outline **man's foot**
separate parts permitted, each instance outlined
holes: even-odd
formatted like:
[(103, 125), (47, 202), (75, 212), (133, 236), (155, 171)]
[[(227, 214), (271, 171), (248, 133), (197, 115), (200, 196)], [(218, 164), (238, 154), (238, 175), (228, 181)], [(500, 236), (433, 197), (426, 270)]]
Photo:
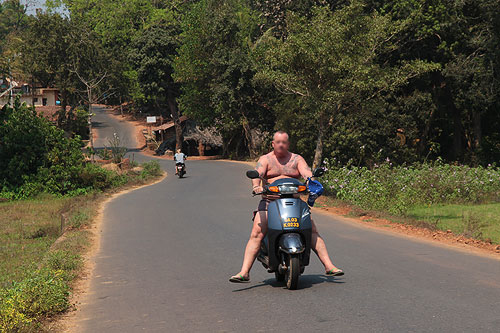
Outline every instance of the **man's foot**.
[(246, 277), (241, 274), (236, 274), (238, 275), (232, 276), (229, 280), (230, 282), (237, 283), (246, 283), (250, 282), (250, 280), (248, 276)]
[(343, 276), (345, 273), (344, 274), (343, 270), (336, 268), (326, 271), (325, 275), (326, 274), (328, 276)]

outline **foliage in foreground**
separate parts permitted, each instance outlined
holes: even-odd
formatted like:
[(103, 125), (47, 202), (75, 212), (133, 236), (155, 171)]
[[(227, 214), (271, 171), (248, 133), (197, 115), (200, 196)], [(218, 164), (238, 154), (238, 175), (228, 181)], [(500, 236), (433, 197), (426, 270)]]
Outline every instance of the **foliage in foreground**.
[[(77, 275), (82, 263), (81, 251), (88, 246), (88, 235), (87, 227), (91, 220), (95, 203), (101, 196), (94, 191), (89, 195), (82, 195), (75, 197), (58, 197), (46, 195), (31, 199), (0, 204), (0, 219), (5, 221), (0, 227), (0, 241), (5, 241), (5, 250), (0, 255), (0, 318), (0, 332), (20, 332), (37, 331), (43, 319), (65, 311), (69, 308), (70, 283)], [(105, 188), (122, 186), (128, 184), (141, 184), (153, 178), (161, 176), (162, 171), (157, 160), (142, 164), (142, 171), (119, 175), (112, 171), (106, 170), (94, 164), (87, 164), (83, 179), (92, 188)], [(60, 234), (59, 217), (63, 212), (66, 217), (65, 238), (56, 244), (54, 242)], [(22, 268), (19, 262), (23, 262)]]
[(69, 305), (69, 287), (65, 278), (64, 271), (44, 268), (35, 271), (26, 278), (19, 282), (13, 284), (12, 288), (0, 290), (0, 331), (5, 332), (11, 332), (27, 330), (40, 318), (60, 313), (68, 309)]
[[(0, 166), (0, 197), (10, 200), (27, 199), (42, 193), (72, 196), (119, 187), (134, 179), (135, 175), (110, 171), (99, 166), (85, 161), (81, 150), (82, 144), (79, 138), (67, 138), (64, 132), (53, 125), (46, 119), (38, 114), (31, 108), (16, 102), (14, 107), (5, 106), (0, 112)], [(151, 176), (156, 177), (162, 173), (159, 164), (155, 162), (149, 162), (144, 164), (140, 177), (143, 181)], [(120, 160), (124, 153), (124, 149), (116, 144), (112, 146), (113, 158), (118, 155)]]
[(17, 196), (25, 197), (42, 192), (65, 194), (80, 188), (79, 175), (84, 166), (84, 159), (81, 150), (81, 141), (78, 137), (74, 138), (67, 138), (64, 132), (54, 126), (45, 118), (37, 114), (34, 109), (20, 104), (17, 99), (13, 107), (5, 106), (0, 110), (0, 155), (0, 192), (15, 192)]
[(474, 167), (446, 164), (441, 162), (417, 164), (409, 166), (394, 166), (388, 161), (371, 169), (364, 167), (339, 167), (326, 161), (328, 171), (324, 178), (325, 186), (328, 192), (338, 198), (359, 206), (364, 209), (372, 210), (387, 211), (393, 214), (406, 215), (410, 209), (416, 206), (423, 206), (437, 204), (452, 204), (479, 203), (497, 200), (500, 193), (500, 169), (492, 166), (484, 167)]

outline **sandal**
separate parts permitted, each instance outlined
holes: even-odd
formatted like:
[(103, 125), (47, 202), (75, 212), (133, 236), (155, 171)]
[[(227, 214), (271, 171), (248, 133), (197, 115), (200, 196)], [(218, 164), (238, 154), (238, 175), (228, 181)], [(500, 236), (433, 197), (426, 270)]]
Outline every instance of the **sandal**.
[(344, 274), (343, 270), (339, 269), (332, 269), (330, 270), (325, 273), (328, 276), (343, 276), (345, 273)]
[(246, 283), (250, 282), (250, 279), (248, 278), (243, 277), (241, 274), (237, 274), (239, 275), (233, 276), (229, 279), (230, 282), (237, 283)]

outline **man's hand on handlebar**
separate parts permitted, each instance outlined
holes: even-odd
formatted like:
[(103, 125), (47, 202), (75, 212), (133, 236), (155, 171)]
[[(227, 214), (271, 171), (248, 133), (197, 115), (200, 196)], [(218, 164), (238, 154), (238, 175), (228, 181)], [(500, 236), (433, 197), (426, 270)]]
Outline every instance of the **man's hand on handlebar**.
[(265, 191), (264, 190), (262, 186), (254, 186), (252, 192), (252, 194), (257, 195), (261, 194)]

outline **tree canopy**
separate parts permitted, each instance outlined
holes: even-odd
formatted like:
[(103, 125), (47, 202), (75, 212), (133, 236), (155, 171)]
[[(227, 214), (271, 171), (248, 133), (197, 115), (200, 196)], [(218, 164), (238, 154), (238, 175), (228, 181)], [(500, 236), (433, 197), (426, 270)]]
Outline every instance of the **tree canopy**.
[[(182, 139), (182, 130), (178, 119), (181, 114), (187, 115), (203, 129), (214, 128), (223, 139), (225, 156), (255, 156), (270, 149), (269, 142), (273, 130), (287, 130), (291, 135), (291, 147), (309, 161), (318, 164), (324, 159), (335, 159), (343, 164), (353, 163), (370, 166), (388, 158), (397, 163), (409, 163), (437, 158), (471, 164), (496, 163), (500, 158), (499, 70), (500, 66), (500, 3), (495, 0), (414, 0), (392, 1), (364, 0), (337, 1), (329, 0), (266, 1), (262, 0), (179, 0), (171, 1), (141, 0), (50, 0), (47, 13), (28, 16), (19, 1), (9, 0), (0, 4), (0, 69), (5, 75), (7, 67), (46, 84), (57, 86), (65, 95), (68, 104), (86, 104), (80, 93), (82, 86), (78, 73), (89, 78), (105, 71), (102, 89), (108, 102), (132, 101), (132, 112), (172, 117), (176, 125), (178, 147)], [(68, 14), (63, 16), (54, 9), (64, 5)]]

